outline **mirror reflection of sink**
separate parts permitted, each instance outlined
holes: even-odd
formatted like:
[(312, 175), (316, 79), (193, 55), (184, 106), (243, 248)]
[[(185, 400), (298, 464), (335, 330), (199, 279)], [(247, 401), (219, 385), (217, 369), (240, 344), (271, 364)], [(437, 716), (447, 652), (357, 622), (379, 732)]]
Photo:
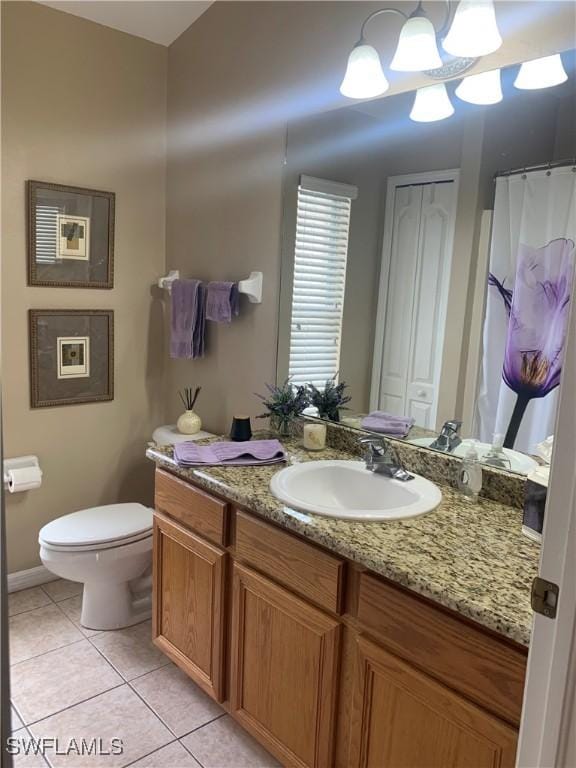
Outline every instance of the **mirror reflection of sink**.
[[(503, 450), (510, 462), (509, 470), (527, 475), (537, 467), (538, 463), (532, 458), (520, 452), (505, 448)], [(457, 447), (454, 451), (449, 454), (460, 458), (464, 457), (470, 446), (470, 441), (464, 439)], [(410, 444), (423, 447), (429, 447), (435, 439), (433, 436), (426, 438), (417, 438), (409, 440)], [(481, 462), (485, 455), (491, 448), (490, 444), (477, 441), (475, 446)]]
[(272, 494), (291, 508), (334, 518), (362, 521), (391, 521), (414, 517), (430, 512), (440, 504), (443, 495), (438, 487), (423, 477), (416, 475), (410, 480), (404, 482), (367, 470), (362, 461), (323, 460), (304, 462), (287, 467), (274, 475), (270, 484)]

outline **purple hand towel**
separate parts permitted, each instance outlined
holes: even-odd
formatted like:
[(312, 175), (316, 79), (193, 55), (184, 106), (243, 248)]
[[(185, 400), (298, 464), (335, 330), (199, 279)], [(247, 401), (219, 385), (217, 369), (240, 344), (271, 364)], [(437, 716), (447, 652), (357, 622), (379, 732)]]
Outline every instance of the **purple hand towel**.
[(416, 420), (412, 417), (398, 416), (381, 411), (372, 412), (362, 420), (362, 427), (367, 430), (404, 438), (408, 433)]
[(205, 290), (199, 280), (177, 280), (172, 283), (171, 292), (171, 333), (170, 354), (172, 358), (183, 358), (187, 359), (201, 357), (204, 351)]
[(279, 440), (271, 439), (269, 440), (262, 440), (235, 442), (222, 441), (200, 446), (194, 442), (185, 442), (176, 444), (174, 448), (174, 456), (177, 462), (184, 466), (195, 466), (226, 465), (230, 466), (241, 465), (257, 465), (277, 463), (285, 460), (285, 452)]
[(206, 319), (216, 322), (223, 322), (230, 323), (233, 313), (236, 317), (239, 313), (239, 299), (238, 284), (233, 282), (219, 281), (209, 282), (207, 287), (206, 310)]

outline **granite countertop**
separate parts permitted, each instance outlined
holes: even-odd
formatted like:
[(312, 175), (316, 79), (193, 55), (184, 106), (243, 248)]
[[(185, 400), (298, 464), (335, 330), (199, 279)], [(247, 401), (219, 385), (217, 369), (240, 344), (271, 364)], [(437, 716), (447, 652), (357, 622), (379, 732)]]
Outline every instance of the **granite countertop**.
[[(532, 621), (530, 602), (531, 583), (538, 570), (540, 546), (521, 534), (522, 511), (482, 498), (476, 503), (470, 502), (452, 488), (442, 485), (443, 500), (438, 508), (429, 514), (408, 520), (391, 522), (353, 522), (324, 517), (288, 509), (269, 492), (270, 478), (285, 465), (250, 467), (211, 467), (187, 469), (178, 466), (172, 457), (172, 447), (150, 446), (146, 455), (158, 465), (206, 490), (220, 495), (292, 531), (500, 634), (525, 646), (529, 644)], [(345, 452), (329, 448), (315, 454), (305, 451), (297, 440), (283, 440), (289, 462), (325, 459), (348, 459), (357, 457)]]

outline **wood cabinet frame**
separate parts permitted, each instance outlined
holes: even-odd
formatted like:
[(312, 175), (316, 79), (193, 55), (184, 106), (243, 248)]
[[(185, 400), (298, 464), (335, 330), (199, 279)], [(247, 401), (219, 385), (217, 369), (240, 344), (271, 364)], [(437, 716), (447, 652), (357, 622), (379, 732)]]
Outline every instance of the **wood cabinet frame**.
[[(289, 768), (374, 768), (369, 756), (371, 707), (396, 722), (412, 733), (412, 721), (422, 724), (416, 733), (438, 757), (457, 742), (447, 761), (457, 753), (459, 766), (506, 768), (513, 765), (527, 653), (526, 649), (398, 585), (313, 544), (246, 510), (232, 509), (230, 503), (160, 471), (154, 527), (154, 642), (258, 741)], [(196, 562), (201, 563), (199, 582), (192, 589), (191, 598), (172, 595), (163, 580), (164, 550), (174, 553), (174, 582), (189, 578), (194, 583)], [(199, 619), (200, 642), (190, 642), (191, 656), (199, 649), (200, 665), (186, 655), (186, 613), (181, 604), (189, 599), (204, 616)], [(390, 750), (393, 758), (403, 751), (397, 743), (387, 742), (378, 732), (372, 745), (377, 754)], [(163, 633), (162, 601), (173, 599), (175, 624)], [(435, 744), (432, 722), (442, 715), (447, 743)], [(306, 673), (286, 659), (293, 649), (309, 660)], [(305, 721), (314, 724), (306, 734), (298, 733), (303, 721), (293, 711), (306, 709)], [(388, 695), (402, 699), (395, 713), (384, 703)], [(274, 641), (256, 629), (263, 626), (275, 631)], [(313, 686), (300, 698), (302, 686)]]

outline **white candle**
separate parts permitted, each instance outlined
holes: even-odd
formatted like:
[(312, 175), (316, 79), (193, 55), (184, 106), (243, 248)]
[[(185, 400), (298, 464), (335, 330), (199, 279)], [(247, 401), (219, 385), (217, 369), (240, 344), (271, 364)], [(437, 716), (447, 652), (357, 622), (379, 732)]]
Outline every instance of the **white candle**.
[(308, 450), (320, 450), (324, 449), (326, 441), (326, 425), (318, 423), (310, 423), (303, 426), (303, 440), (304, 448)]

